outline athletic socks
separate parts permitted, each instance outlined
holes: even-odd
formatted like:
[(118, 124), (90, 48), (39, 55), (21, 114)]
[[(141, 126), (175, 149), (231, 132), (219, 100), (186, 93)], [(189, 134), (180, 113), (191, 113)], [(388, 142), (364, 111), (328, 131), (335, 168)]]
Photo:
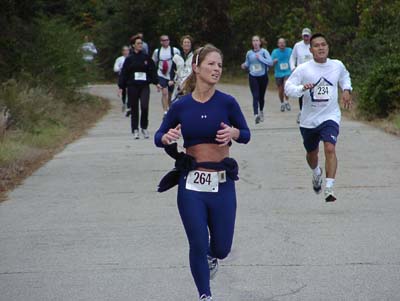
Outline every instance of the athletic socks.
[(313, 173), (313, 175), (318, 176), (322, 175), (321, 174), (321, 169), (319, 165), (316, 165), (318, 166), (314, 169), (312, 169)]
[(326, 187), (328, 188), (332, 188), (334, 184), (335, 180), (336, 179), (330, 178), (326, 178)]

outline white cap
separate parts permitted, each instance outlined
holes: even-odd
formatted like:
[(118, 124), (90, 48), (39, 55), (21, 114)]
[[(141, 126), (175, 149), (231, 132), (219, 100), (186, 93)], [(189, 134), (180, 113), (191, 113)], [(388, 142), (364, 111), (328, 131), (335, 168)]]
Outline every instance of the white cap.
[(302, 36), (307, 35), (311, 36), (312, 34), (311, 30), (308, 28), (304, 28), (302, 31)]

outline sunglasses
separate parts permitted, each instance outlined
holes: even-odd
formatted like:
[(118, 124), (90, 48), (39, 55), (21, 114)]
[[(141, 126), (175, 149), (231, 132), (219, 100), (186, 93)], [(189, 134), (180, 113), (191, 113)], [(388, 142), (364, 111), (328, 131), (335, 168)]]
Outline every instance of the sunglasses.
[(162, 39), (161, 42), (165, 42), (170, 40), (169, 39)]

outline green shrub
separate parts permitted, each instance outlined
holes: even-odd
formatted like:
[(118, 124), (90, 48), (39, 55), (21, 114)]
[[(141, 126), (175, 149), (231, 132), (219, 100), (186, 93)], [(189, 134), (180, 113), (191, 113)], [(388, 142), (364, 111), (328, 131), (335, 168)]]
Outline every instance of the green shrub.
[(48, 88), (53, 93), (58, 93), (62, 92), (71, 93), (77, 88), (83, 86), (92, 78), (95, 71), (95, 66), (91, 66), (90, 71), (86, 70), (80, 49), (83, 41), (80, 33), (75, 30), (61, 18), (52, 18), (42, 17), (36, 20), (37, 34), (34, 39), (32, 49), (29, 50), (24, 58), (25, 71), (31, 74), (35, 75), (35, 81), (37, 85)]
[(359, 79), (359, 83), (358, 87), (359, 93), (359, 103), (358, 107), (365, 116), (370, 119), (376, 117), (387, 117), (392, 112), (400, 108), (400, 54), (393, 54), (385, 56), (372, 65), (369, 72), (363, 77)]
[(44, 89), (38, 86), (36, 87), (31, 87), (27, 84), (23, 84), (12, 79), (2, 84), (0, 91), (0, 108), (7, 107), (10, 112), (13, 126), (26, 132), (35, 133), (39, 133), (41, 129), (50, 126), (59, 125), (65, 104), (61, 101), (54, 98), (54, 96)]

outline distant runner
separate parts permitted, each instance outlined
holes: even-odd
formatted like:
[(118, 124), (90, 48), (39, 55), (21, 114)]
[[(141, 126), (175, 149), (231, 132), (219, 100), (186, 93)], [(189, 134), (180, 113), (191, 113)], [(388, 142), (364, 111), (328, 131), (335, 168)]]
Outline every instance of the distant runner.
[(94, 56), (98, 53), (96, 48), (93, 42), (90, 41), (88, 36), (86, 35), (84, 38), (84, 42), (81, 47), (81, 48), (83, 55), (82, 57), (85, 62), (90, 63), (94, 60)]
[(172, 97), (172, 101), (176, 100), (176, 99), (182, 95), (182, 89), (185, 81), (189, 76), (192, 72), (193, 46), (193, 39), (190, 35), (186, 35), (181, 38), (182, 55), (175, 54), (173, 58), (174, 66), (176, 69), (174, 81), (175, 85), (174, 91)]
[(342, 101), (345, 108), (351, 108), (352, 104), (352, 99), (351, 95), (352, 87), (349, 73), (341, 61), (328, 58), (329, 52), (329, 46), (326, 37), (322, 34), (318, 33), (311, 37), (310, 43), (313, 60), (300, 65), (294, 71), (287, 81), (285, 87), (285, 91), (288, 96), (299, 97), (304, 96), (304, 103), (301, 116), (300, 125), (300, 130), (303, 137), (304, 146), (307, 152), (306, 158), (309, 165), (313, 172), (313, 177), (312, 182), (314, 191), (318, 194), (322, 189), (322, 171), (318, 162), (319, 144), (322, 139), (324, 144), (326, 177), (326, 183), (324, 194), (326, 202), (332, 202), (337, 200), (333, 189), (337, 167), (337, 160), (335, 147), (339, 133), (339, 126), (341, 118), (341, 111), (338, 102), (338, 87), (342, 88)]
[(278, 48), (274, 49), (271, 55), (275, 67), (274, 68), (275, 80), (278, 88), (278, 92), (281, 104), (280, 111), (284, 112), (285, 110), (290, 111), (291, 107), (288, 101), (288, 97), (284, 93), (284, 86), (287, 80), (291, 73), (289, 62), (292, 51), (292, 49), (286, 46), (286, 42), (284, 38), (279, 38), (277, 44)]
[[(292, 72), (294, 71), (297, 66), (312, 59), (312, 54), (310, 51), (310, 39), (312, 34), (310, 29), (305, 27), (302, 31), (302, 41), (297, 42), (294, 47), (290, 59), (290, 67)], [(299, 106), (300, 110), (297, 117), (297, 123), (300, 123), (300, 118), (303, 102), (303, 97), (299, 97)]]
[(174, 78), (175, 76), (173, 67), (172, 69), (173, 62), (173, 58), (176, 54), (180, 55), (180, 52), (177, 48), (170, 46), (170, 41), (168, 35), (162, 35), (160, 38), (161, 47), (155, 50), (152, 57), (154, 61), (158, 67), (158, 75), (159, 83), (162, 88), (162, 105), (164, 112), (164, 116), (168, 110), (171, 103), (171, 98), (174, 87)]
[(131, 38), (132, 54), (125, 59), (119, 78), (119, 95), (122, 95), (123, 88), (128, 90), (128, 102), (131, 108), (131, 129), (134, 139), (139, 139), (139, 101), (140, 103), (140, 122), (141, 132), (145, 140), (149, 138), (148, 124), (149, 104), (150, 91), (149, 86), (150, 83), (156, 84), (158, 89), (162, 88), (158, 84), (158, 79), (155, 65), (152, 59), (142, 51), (143, 44), (141, 39), (138, 35)]
[[(123, 46), (121, 52), (122, 55), (116, 59), (114, 65), (113, 69), (115, 73), (119, 76), (122, 69), (123, 64), (127, 56), (128, 58), (129, 54), (129, 47), (127, 46)], [(121, 96), (122, 102), (122, 112), (124, 112), (127, 107), (126, 105), (126, 89), (123, 89), (122, 94), (122, 98)], [(129, 110), (130, 108), (130, 106), (128, 106)]]
[(241, 65), (242, 69), (249, 70), (249, 82), (250, 88), (253, 98), (253, 111), (256, 125), (257, 124), (264, 121), (264, 117), (265, 93), (267, 88), (268, 82), (268, 67), (273, 66), (273, 62), (269, 52), (266, 49), (262, 48), (261, 40), (259, 36), (255, 35), (252, 39), (252, 45), (253, 49), (247, 52), (245, 62)]

